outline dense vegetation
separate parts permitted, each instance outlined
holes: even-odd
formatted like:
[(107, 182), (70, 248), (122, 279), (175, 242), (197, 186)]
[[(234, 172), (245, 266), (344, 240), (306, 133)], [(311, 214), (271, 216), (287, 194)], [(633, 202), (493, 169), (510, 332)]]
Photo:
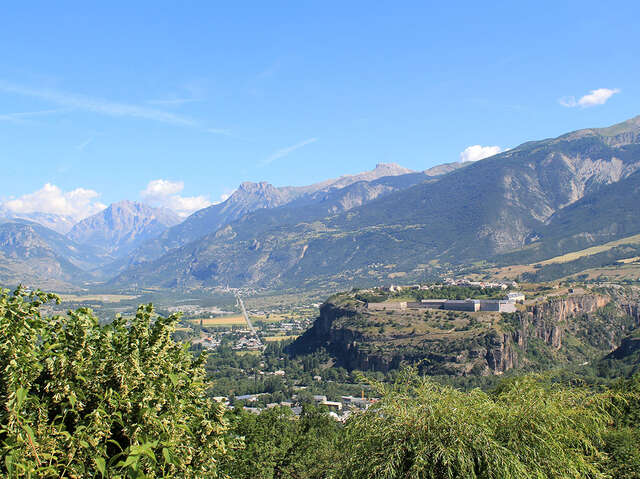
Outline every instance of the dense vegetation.
[[(208, 399), (211, 389), (206, 377), (204, 354), (195, 355), (171, 337), (176, 317), (157, 317), (150, 305), (140, 307), (134, 318), (117, 318), (107, 325), (101, 325), (89, 309), (74, 310), (65, 316), (47, 317), (40, 311), (46, 302), (56, 300), (55, 295), (19, 290), (11, 294), (3, 290), (0, 299), (0, 475), (8, 478), (67, 477), (151, 478), (155, 477), (308, 478), (577, 478), (640, 478), (640, 377), (589, 385), (568, 372), (565, 377), (529, 375), (504, 379), (486, 393), (476, 388), (465, 392), (405, 370), (386, 383), (363, 378), (381, 399), (365, 412), (354, 412), (343, 425), (318, 408), (306, 405), (298, 417), (289, 408), (275, 407), (254, 415), (241, 408), (226, 411)], [(320, 356), (290, 365), (306, 376), (319, 368)], [(283, 351), (273, 348), (271, 362)], [(209, 362), (209, 367), (220, 368), (223, 363)]]
[(467, 392), (441, 385), (408, 369), (394, 384), (373, 383), (382, 399), (363, 413), (355, 413), (342, 426), (313, 408), (306, 409), (297, 421), (286, 408), (274, 408), (255, 415), (236, 409), (231, 415), (232, 430), (245, 439), (245, 446), (223, 461), (221, 467), (234, 478), (345, 478), (515, 478), (603, 478), (640, 479), (640, 431), (637, 427), (640, 411), (640, 377), (618, 382), (610, 388), (596, 389), (559, 383), (542, 376), (530, 375), (504, 381), (488, 394), (477, 389)]
[(141, 306), (134, 318), (117, 317), (111, 324), (101, 326), (90, 310), (81, 309), (64, 316), (44, 318), (40, 312), (40, 305), (57, 299), (54, 295), (18, 289), (15, 293), (1, 292), (0, 297), (0, 421), (0, 475), (4, 477), (136, 477), (177, 477), (192, 478), (217, 477), (217, 460), (225, 451), (223, 409), (208, 398), (203, 356), (194, 357), (185, 346), (174, 342), (171, 337), (177, 317), (155, 317), (151, 305)]
[(395, 292), (373, 291), (355, 291), (354, 297), (361, 301), (369, 303), (382, 302), (388, 300), (400, 300), (419, 301), (426, 299), (445, 299), (454, 300), (477, 299), (503, 299), (506, 294), (501, 288), (468, 286), (452, 286), (445, 285), (428, 289), (405, 289)]

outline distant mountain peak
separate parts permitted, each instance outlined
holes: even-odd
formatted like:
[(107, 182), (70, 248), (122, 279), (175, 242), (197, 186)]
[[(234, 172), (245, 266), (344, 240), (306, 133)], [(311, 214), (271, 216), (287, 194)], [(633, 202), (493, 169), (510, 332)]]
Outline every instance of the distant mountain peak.
[(613, 125), (609, 127), (597, 129), (603, 136), (608, 136), (622, 133), (631, 132), (636, 132), (640, 131), (640, 115), (639, 115), (620, 123)]
[(608, 127), (600, 128), (589, 128), (576, 131), (561, 136), (554, 141), (561, 141), (572, 140), (585, 137), (599, 137), (608, 145), (612, 147), (618, 147), (640, 142), (640, 115), (625, 121)]
[(398, 176), (406, 174), (414, 173), (414, 171), (401, 166), (395, 163), (377, 163), (374, 169), (351, 175), (344, 175), (337, 178), (327, 180), (304, 187), (295, 187), (294, 189), (302, 193), (308, 193), (318, 191), (327, 188), (342, 188), (361, 181), (373, 181), (383, 177), (394, 176)]
[(104, 210), (81, 221), (74, 226), (68, 234), (68, 237), (81, 244), (90, 244), (117, 255), (126, 253), (143, 241), (159, 235), (168, 228), (181, 222), (179, 218), (172, 210), (164, 208), (156, 208), (143, 203), (127, 200), (123, 200), (112, 204)]
[(389, 173), (385, 176), (397, 176), (397, 175), (413, 173), (414, 171), (404, 167), (396, 163), (377, 163), (373, 171), (373, 172), (382, 173)]
[(268, 191), (277, 189), (272, 185), (266, 181), (258, 182), (253, 182), (245, 181), (240, 184), (238, 190), (245, 192), (252, 193), (263, 191)]

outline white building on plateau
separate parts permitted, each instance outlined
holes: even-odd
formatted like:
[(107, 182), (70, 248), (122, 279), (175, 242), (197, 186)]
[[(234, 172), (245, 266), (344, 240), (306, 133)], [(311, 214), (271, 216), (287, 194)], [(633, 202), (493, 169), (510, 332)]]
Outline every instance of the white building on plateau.
[(525, 300), (525, 296), (523, 293), (519, 292), (509, 292), (507, 296), (507, 300), (515, 302), (524, 302)]
[(488, 311), (510, 313), (516, 312), (516, 302), (524, 302), (525, 294), (519, 293), (509, 293), (506, 299), (498, 300), (478, 300), (474, 299), (460, 300), (433, 299), (423, 300), (419, 302), (396, 302), (368, 303), (366, 307), (370, 310), (383, 311), (402, 311), (408, 309), (435, 309), (455, 311), (465, 311), (469, 312)]

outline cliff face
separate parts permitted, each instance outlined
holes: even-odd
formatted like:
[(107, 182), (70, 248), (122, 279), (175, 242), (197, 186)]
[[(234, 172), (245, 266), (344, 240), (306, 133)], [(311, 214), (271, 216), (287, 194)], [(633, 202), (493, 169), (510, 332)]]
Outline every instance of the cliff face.
[(518, 313), (518, 319), (520, 326), (513, 338), (521, 348), (527, 349), (527, 341), (532, 337), (540, 339), (549, 346), (557, 350), (562, 349), (565, 333), (571, 329), (570, 319), (577, 315), (584, 314), (589, 315), (606, 306), (611, 301), (610, 297), (597, 295), (578, 295), (560, 299), (554, 299), (527, 307), (526, 313)]
[[(423, 326), (424, 316), (435, 313), (384, 312), (374, 316), (361, 304), (354, 302), (329, 301), (322, 305), (319, 316), (312, 328), (291, 345), (290, 353), (303, 354), (325, 347), (336, 359), (337, 363), (349, 369), (389, 371), (406, 362), (417, 364), (427, 374), (472, 375), (500, 374), (515, 368), (542, 369), (562, 363), (581, 362), (609, 352), (618, 347), (626, 334), (640, 325), (640, 313), (638, 305), (616, 304), (609, 296), (597, 294), (581, 294), (562, 298), (551, 299), (528, 306), (513, 314), (496, 315), (471, 322), (477, 327), (460, 326), (460, 320), (471, 317), (464, 313), (456, 313), (457, 319), (443, 313), (440, 320), (441, 329), (436, 331)], [(451, 329), (442, 329), (442, 321), (450, 321)]]

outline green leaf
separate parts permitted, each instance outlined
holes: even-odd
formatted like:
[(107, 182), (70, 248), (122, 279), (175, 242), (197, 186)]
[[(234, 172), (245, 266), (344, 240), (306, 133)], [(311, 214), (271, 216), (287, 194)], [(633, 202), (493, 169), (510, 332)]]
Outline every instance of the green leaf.
[(123, 463), (122, 461), (117, 465), (124, 468), (131, 466), (136, 471), (139, 459), (139, 455), (129, 455), (125, 461)]
[(168, 375), (174, 387), (177, 385), (178, 381), (178, 377), (176, 374), (170, 373)]
[(104, 459), (100, 457), (96, 458), (95, 457), (96, 466), (98, 470), (101, 474), (104, 477), (106, 469), (106, 464)]
[(162, 447), (162, 452), (165, 462), (169, 464), (173, 464), (173, 459), (171, 455), (170, 451), (168, 448), (164, 447), (163, 449)]
[(32, 443), (35, 443), (35, 435), (32, 429), (29, 425), (25, 424), (23, 427)]
[(24, 401), (25, 397), (26, 399), (27, 391), (22, 387), (20, 387), (16, 392), (17, 404), (17, 408), (19, 409)]
[(10, 475), (11, 474), (13, 473), (13, 462), (14, 464), (13, 456), (11, 455), (6, 455), (5, 458), (5, 466)]

